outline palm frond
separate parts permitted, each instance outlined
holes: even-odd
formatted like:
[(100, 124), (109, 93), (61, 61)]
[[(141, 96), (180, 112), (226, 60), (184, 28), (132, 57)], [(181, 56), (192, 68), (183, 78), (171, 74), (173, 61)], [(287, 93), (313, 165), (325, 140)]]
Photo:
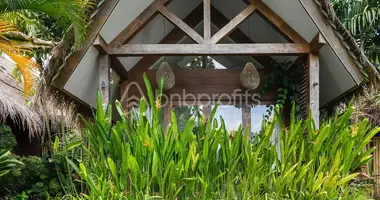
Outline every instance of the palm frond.
[(67, 30), (71, 24), (74, 28), (74, 33), (75, 39), (74, 46), (77, 50), (82, 45), (85, 39), (87, 26), (89, 19), (89, 10), (94, 6), (93, 0), (8, 0), (6, 1), (0, 1), (0, 13), (18, 12), (27, 10), (48, 15), (55, 19), (60, 25), (62, 27)]
[(29, 51), (29, 49), (27, 48), (21, 48), (13, 46), (12, 44), (7, 37), (4, 36), (4, 33), (7, 33), (7, 31), (15, 31), (16, 29), (11, 25), (10, 25), (6, 22), (0, 22), (0, 51), (5, 53), (6, 54), (15, 62), (17, 66), (20, 70), (22, 74), (24, 85), (24, 94), (25, 96), (29, 94), (35, 81), (36, 77), (34, 74), (35, 72), (39, 67), (39, 65), (26, 56), (24, 56), (24, 53)]

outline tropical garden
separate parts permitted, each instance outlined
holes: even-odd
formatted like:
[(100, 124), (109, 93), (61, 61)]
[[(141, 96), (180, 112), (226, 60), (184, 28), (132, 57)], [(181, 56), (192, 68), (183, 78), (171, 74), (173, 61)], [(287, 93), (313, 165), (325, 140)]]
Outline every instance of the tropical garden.
[[(325, 118), (318, 130), (311, 118), (301, 120), (296, 115), (296, 105), (291, 106), (290, 123), (284, 123), (279, 113), (284, 106), (278, 105), (273, 108), (273, 117), (268, 117), (263, 120), (261, 131), (250, 138), (250, 133), (241, 126), (235, 131), (227, 130), (224, 120), (215, 116), (218, 106), (214, 107), (209, 117), (205, 117), (197, 106), (185, 120), (177, 116), (181, 114), (173, 109), (171, 124), (163, 128), (161, 103), (162, 81), (158, 88), (152, 88), (150, 81), (145, 75), (144, 80), (148, 95), (131, 114), (126, 114), (119, 101), (113, 102), (120, 120), (116, 122), (111, 121), (114, 110), (110, 103), (105, 109), (99, 92), (97, 102), (97, 110), (91, 118), (81, 117), (81, 127), (74, 129), (62, 122), (55, 132), (49, 130), (50, 121), (46, 119), (47, 134), (41, 136), (42, 156), (24, 156), (15, 154), (17, 142), (11, 128), (5, 124), (0, 124), (0, 199), (366, 199), (373, 198), (374, 188), (369, 167), (375, 147), (368, 148), (373, 136), (380, 131), (380, 100), (379, 89), (374, 85), (336, 111), (332, 116)], [(98, 2), (87, 0), (0, 0), (0, 49), (3, 55), (17, 64), (11, 75), (22, 87), (25, 104), (41, 103), (38, 97), (45, 90), (52, 54), (66, 55), (81, 48), (85, 39), (92, 12), (96, 9)], [(356, 42), (375, 66), (380, 70), (380, 2), (376, 0), (331, 0), (337, 15), (354, 37)]]

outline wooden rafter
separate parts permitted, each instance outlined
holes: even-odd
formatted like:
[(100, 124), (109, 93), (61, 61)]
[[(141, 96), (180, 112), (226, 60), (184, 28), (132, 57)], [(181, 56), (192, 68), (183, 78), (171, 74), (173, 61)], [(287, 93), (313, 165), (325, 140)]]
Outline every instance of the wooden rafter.
[(63, 88), (68, 80), (87, 51), (91, 46), (93, 41), (97, 36), (105, 23), (116, 6), (120, 0), (106, 0), (102, 6), (96, 14), (92, 19), (92, 22), (89, 27), (87, 33), (83, 48), (77, 51), (70, 55), (70, 56), (66, 61), (66, 63), (62, 70), (60, 71), (58, 76), (53, 80), (53, 85), (58, 88)]
[(133, 44), (123, 45), (117, 48), (112, 49), (108, 52), (112, 55), (123, 57), (124, 56), (132, 56), (155, 55), (293, 55), (306, 54), (310, 52), (309, 45), (301, 44), (288, 43), (280, 44), (282, 43), (265, 44), (259, 43), (261, 44)]
[(108, 52), (108, 45), (107, 43), (100, 34), (95, 38), (95, 39), (93, 43), (93, 46), (97, 49), (100, 54), (107, 54)]
[[(147, 70), (163, 56), (157, 55), (149, 55), (143, 57), (136, 65), (131, 68), (130, 72), (137, 71), (143, 71)], [(203, 19), (203, 3), (202, 3), (194, 9), (183, 21), (187, 24), (192, 28), (195, 28)], [(175, 44), (179, 42), (186, 35), (176, 26), (172, 31), (167, 34), (158, 44)], [(220, 29), (230, 22), (220, 11), (215, 8), (216, 7), (211, 6), (211, 21), (216, 27)], [(239, 43), (254, 43), (247, 35), (237, 28), (231, 32), (229, 36), (234, 42)], [(272, 67), (273, 58), (269, 56), (253, 56), (253, 58), (266, 68), (269, 69)]]
[(164, 5), (170, 3), (171, 0), (154, 0), (141, 14), (126, 27), (110, 42), (109, 47), (113, 48), (119, 45), (128, 43), (132, 38), (150, 22), (150, 20), (154, 18), (158, 12), (158, 9), (162, 7)]
[[(193, 10), (183, 21), (191, 27), (193, 28), (197, 26), (203, 19), (203, 4), (201, 4)], [(163, 56), (159, 56), (155, 55), (153, 56), (146, 56), (141, 59), (136, 65), (131, 68), (130, 72), (137, 71), (143, 71), (147, 70)], [(159, 43), (160, 44), (175, 44), (179, 42), (184, 36), (185, 38), (185, 33), (180, 29), (176, 26), (172, 31), (167, 34)]]
[(236, 29), (239, 24), (240, 24), (250, 16), (255, 10), (256, 9), (254, 5), (252, 4), (250, 5), (240, 13), (226, 25), (221, 29), (211, 38), (211, 42), (212, 44), (216, 44), (218, 42), (224, 37), (231, 33), (234, 29)]
[(265, 19), (267, 19), (274, 27), (276, 29), (290, 42), (292, 42), (300, 44), (308, 44), (308, 42), (300, 35), (289, 25), (277, 14), (261, 0), (246, 0), (244, 1), (248, 4), (252, 3), (257, 9), (259, 13), (263, 15)]
[(162, 6), (159, 10), (162, 15), (167, 19), (173, 23), (173, 24), (179, 28), (194, 41), (199, 44), (203, 43), (203, 37), (198, 34), (195, 30), (188, 25), (173, 13), (164, 6)]
[(318, 53), (321, 48), (326, 44), (326, 40), (324, 38), (321, 33), (317, 33), (317, 34), (310, 43), (310, 48), (311, 52), (316, 53)]
[(324, 17), (323, 15), (314, 1), (306, 0), (299, 0), (299, 1), (310, 17), (316, 26), (329, 44), (332, 50), (336, 55), (339, 59), (342, 64), (346, 69), (349, 73), (358, 86), (364, 81), (364, 77), (344, 46), (336, 34), (331, 26)]
[[(116, 56), (110, 56), (111, 66), (111, 67), (120, 77), (123, 80), (127, 79), (128, 75), (128, 73), (126, 69), (125, 69), (123, 65)], [(104, 54), (108, 54), (108, 51), (109, 47), (107, 43), (100, 34), (94, 39), (93, 45), (98, 51), (100, 55)]]
[[(220, 29), (230, 22), (230, 20), (226, 17), (218, 10), (215, 7), (211, 6), (211, 15), (212, 22), (214, 25)], [(238, 28), (230, 32), (229, 37), (236, 43), (255, 43), (252, 39), (248, 37), (245, 33)], [(253, 56), (253, 58), (257, 61), (263, 66), (268, 69), (272, 68), (272, 62), (275, 60), (269, 56)]]
[(211, 0), (203, 0), (204, 15), (204, 36), (205, 42), (208, 42), (211, 38)]

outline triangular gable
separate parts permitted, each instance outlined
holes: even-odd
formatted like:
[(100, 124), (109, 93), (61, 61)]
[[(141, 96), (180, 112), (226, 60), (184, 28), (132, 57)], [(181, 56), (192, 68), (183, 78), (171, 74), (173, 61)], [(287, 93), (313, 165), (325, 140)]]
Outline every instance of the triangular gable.
[[(355, 85), (359, 85), (364, 81), (368, 71), (366, 63), (361, 54), (359, 56), (352, 53), (353, 46), (342, 43), (342, 38), (348, 37), (340, 37), (337, 33), (337, 27), (332, 24), (327, 20), (329, 16), (319, 10), (320, 8), (323, 12), (323, 4), (320, 2), (329, 2), (326, 0), (317, 0), (313, 1), (307, 0), (293, 0), (300, 3), (313, 21), (316, 26), (331, 48), (331, 50), (337, 57), (354, 81)], [(89, 37), (83, 50), (73, 53), (68, 59), (66, 65), (55, 81), (57, 87), (62, 88), (68, 80), (83, 56), (89, 48), (99, 32), (117, 4), (117, 0), (109, 0), (104, 3), (95, 16), (93, 23), (89, 31)], [(112, 48), (130, 41), (160, 10), (160, 6), (168, 4), (171, 1), (161, 0), (150, 0), (153, 2), (140, 14), (106, 46)], [(302, 43), (306, 41), (274, 11), (265, 4), (268, 3), (279, 3), (278, 1), (268, 0), (263, 1), (257, 0), (251, 0), (255, 5), (255, 9), (272, 24), (291, 42)], [(198, 37), (193, 39), (199, 42), (199, 37), (193, 31), (189, 37)], [(224, 36), (228, 34), (233, 28), (220, 35)], [(306, 58), (301, 56), (296, 63), (304, 60)], [(181, 19), (177, 18), (175, 23), (181, 23)], [(189, 30), (186, 24), (181, 29)], [(162, 56), (153, 56), (153, 58), (159, 59)], [(328, 97), (326, 101), (331, 101), (332, 97)], [(152, 64), (155, 59), (150, 58)], [(251, 4), (247, 1), (245, 1), (247, 5)], [(167, 16), (165, 17), (173, 19), (173, 17)], [(364, 65), (363, 70), (359, 67)], [(343, 87), (342, 92), (347, 90)], [(160, 12), (167, 12), (165, 9)], [(325, 54), (330, 53), (325, 51), (324, 49)]]

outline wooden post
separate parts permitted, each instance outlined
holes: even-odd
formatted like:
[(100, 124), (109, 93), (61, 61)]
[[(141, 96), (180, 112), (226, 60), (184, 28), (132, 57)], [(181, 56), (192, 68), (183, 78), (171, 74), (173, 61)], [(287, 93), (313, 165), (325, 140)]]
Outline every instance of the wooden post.
[(308, 97), (308, 107), (311, 112), (311, 116), (314, 120), (315, 122), (316, 128), (319, 128), (319, 83), (319, 58), (318, 54), (312, 53), (310, 53), (308, 57), (306, 71), (307, 69), (308, 89), (308, 93), (307, 91)]
[(211, 0), (203, 0), (204, 6), (204, 37), (205, 43), (209, 43), (211, 38)]
[(164, 114), (163, 121), (164, 119), (163, 123), (164, 127), (163, 131), (164, 129), (164, 134), (166, 134), (166, 131), (168, 126), (171, 122), (171, 114), (172, 108), (170, 104), (170, 103), (166, 105), (163, 109), (163, 116)]
[[(245, 132), (248, 127), (250, 129), (247, 131), (251, 132), (251, 106), (246, 103), (243, 103), (242, 108), (242, 125), (244, 129)], [(251, 134), (248, 135), (249, 139), (251, 138)]]
[(203, 113), (206, 118), (210, 118), (209, 117), (212, 111), (212, 106), (210, 105), (206, 105), (208, 106), (203, 106)]
[(111, 63), (110, 56), (107, 54), (99, 54), (99, 89), (101, 93), (102, 96), (103, 108), (105, 110), (110, 101), (110, 83), (111, 79), (110, 72)]

